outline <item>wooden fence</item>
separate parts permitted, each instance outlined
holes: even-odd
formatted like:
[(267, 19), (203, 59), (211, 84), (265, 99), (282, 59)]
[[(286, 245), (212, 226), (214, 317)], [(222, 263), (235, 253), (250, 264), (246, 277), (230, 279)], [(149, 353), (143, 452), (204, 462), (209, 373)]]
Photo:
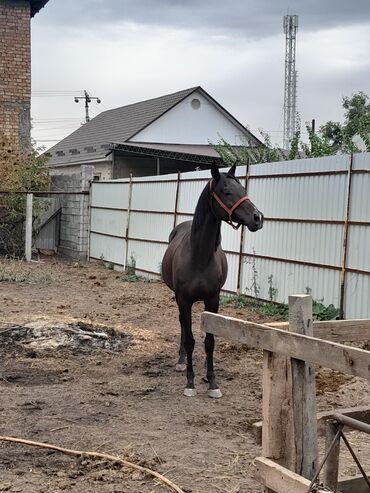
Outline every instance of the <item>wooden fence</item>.
[[(312, 322), (312, 298), (308, 295), (289, 296), (289, 322), (278, 326), (264, 325), (205, 312), (202, 316), (201, 326), (203, 331), (235, 341), (263, 351), (263, 411), (262, 434), (262, 456), (254, 460), (254, 476), (265, 488), (266, 493), (309, 493), (311, 480), (318, 469), (318, 447), (317, 443), (318, 429), (314, 364), (370, 380), (370, 352), (341, 343), (347, 341), (361, 341), (370, 339), (370, 320), (355, 320), (320, 322)], [(366, 483), (357, 478), (338, 483), (338, 464), (332, 463), (332, 470), (326, 471), (324, 480), (330, 488), (337, 483), (343, 493), (359, 493)], [(349, 411), (353, 417), (361, 418), (370, 423), (370, 405), (368, 409), (353, 409)], [(336, 491), (336, 485), (334, 489), (324, 490), (318, 486), (314, 492)]]

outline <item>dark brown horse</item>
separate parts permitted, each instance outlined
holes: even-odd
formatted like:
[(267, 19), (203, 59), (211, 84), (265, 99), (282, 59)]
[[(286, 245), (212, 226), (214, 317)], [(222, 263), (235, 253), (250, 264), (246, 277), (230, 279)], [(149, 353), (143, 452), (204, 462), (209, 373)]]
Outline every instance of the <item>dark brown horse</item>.
[[(206, 311), (218, 313), (220, 291), (227, 278), (227, 262), (225, 254), (221, 247), (221, 220), (226, 221), (236, 229), (239, 225), (246, 225), (251, 232), (262, 228), (263, 222), (263, 215), (245, 195), (245, 190), (235, 175), (235, 165), (225, 174), (219, 172), (218, 166), (214, 164), (211, 171), (213, 179), (208, 183), (201, 194), (197, 204), (193, 220), (178, 224), (171, 233), (169, 239), (169, 245), (162, 262), (162, 272), (163, 278), (168, 287), (175, 292), (181, 327), (181, 340), (178, 363), (176, 368), (179, 372), (187, 369), (187, 383), (184, 393), (187, 397), (196, 395), (192, 358), (195, 340), (192, 332), (191, 311), (193, 303), (197, 301), (204, 301)], [(213, 366), (214, 334), (207, 333), (205, 337), (205, 346), (207, 370), (207, 377), (209, 384), (208, 395), (217, 398), (223, 396), (216, 382)], [(187, 365), (184, 364), (187, 355)]]

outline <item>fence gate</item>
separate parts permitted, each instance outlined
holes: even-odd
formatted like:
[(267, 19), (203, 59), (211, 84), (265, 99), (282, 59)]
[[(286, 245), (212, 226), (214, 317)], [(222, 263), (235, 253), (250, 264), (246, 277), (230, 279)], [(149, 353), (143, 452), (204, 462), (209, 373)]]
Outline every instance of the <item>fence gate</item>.
[(52, 198), (38, 198), (38, 202), (40, 211), (33, 228), (33, 242), (32, 240), (33, 247), (39, 250), (51, 251), (56, 252), (59, 245), (60, 233), (61, 205), (59, 197), (54, 197)]

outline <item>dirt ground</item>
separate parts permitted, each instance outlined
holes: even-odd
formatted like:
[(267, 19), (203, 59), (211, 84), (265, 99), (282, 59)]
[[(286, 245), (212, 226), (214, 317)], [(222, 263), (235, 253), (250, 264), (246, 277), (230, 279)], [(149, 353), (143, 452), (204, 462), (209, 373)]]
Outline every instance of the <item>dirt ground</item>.
[[(258, 493), (262, 488), (250, 478), (250, 462), (261, 453), (251, 430), (251, 424), (261, 419), (261, 392), (262, 360), (259, 352), (223, 341), (217, 341), (215, 356), (216, 371), (223, 396), (221, 400), (211, 400), (206, 393), (203, 344), (199, 326), (201, 304), (194, 309), (195, 362), (197, 397), (189, 398), (182, 396), (186, 376), (174, 371), (178, 347), (179, 332), (177, 308), (172, 294), (162, 282), (127, 282), (122, 274), (95, 264), (83, 264), (45, 258), (42, 263), (9, 267), (9, 263), (0, 261), (0, 269), (14, 269), (14, 281), (0, 281), (0, 331), (12, 324), (24, 324), (41, 320), (57, 323), (78, 321), (95, 325), (102, 324), (122, 332), (122, 346), (116, 351), (102, 349), (90, 352), (58, 348), (41, 352), (18, 350), (16, 346), (0, 347), (0, 409), (1, 415), (0, 434), (51, 443), (68, 448), (104, 452), (123, 457), (161, 472), (188, 493)], [(151, 478), (134, 471), (101, 461), (91, 461), (72, 458), (54, 452), (0, 442), (0, 491), (19, 492), (76, 492), (157, 493), (170, 491)], [(370, 404), (369, 385), (358, 379), (346, 378), (323, 369), (319, 374), (318, 410)], [(263, 322), (267, 319), (244, 309), (223, 307), (220, 312), (235, 317)], [(353, 445), (370, 465), (370, 447), (366, 436)], [(349, 459), (343, 463), (343, 471), (355, 475), (356, 469), (348, 466)]]

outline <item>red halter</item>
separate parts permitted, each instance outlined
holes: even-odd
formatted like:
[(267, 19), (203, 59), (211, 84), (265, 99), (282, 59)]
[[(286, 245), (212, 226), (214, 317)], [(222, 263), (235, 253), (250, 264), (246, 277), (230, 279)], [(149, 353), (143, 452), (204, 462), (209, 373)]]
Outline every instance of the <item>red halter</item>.
[[(230, 209), (225, 205), (215, 191), (212, 190), (212, 185), (214, 180), (213, 179), (209, 181), (210, 187), (211, 197), (213, 197), (224, 210), (225, 210), (229, 217), (229, 221), (225, 221), (233, 227), (233, 229), (237, 229), (239, 228), (241, 224), (234, 224), (232, 220), (232, 214), (244, 201), (249, 200), (247, 196), (244, 196), (237, 200)], [(212, 209), (212, 205), (211, 203), (211, 207)]]

